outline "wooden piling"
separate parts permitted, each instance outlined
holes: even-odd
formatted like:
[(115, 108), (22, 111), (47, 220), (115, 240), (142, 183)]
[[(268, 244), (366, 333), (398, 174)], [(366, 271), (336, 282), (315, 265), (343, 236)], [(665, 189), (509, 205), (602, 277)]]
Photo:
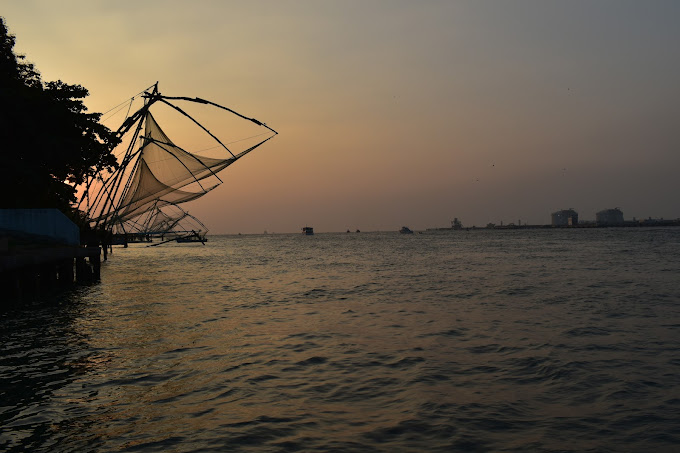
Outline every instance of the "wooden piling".
[(18, 303), (33, 301), (46, 298), (58, 291), (66, 289), (76, 284), (89, 284), (100, 280), (101, 272), (100, 247), (54, 246), (28, 247), (8, 253), (0, 253), (0, 284), (3, 289), (4, 296), (0, 302), (0, 308), (14, 307)]

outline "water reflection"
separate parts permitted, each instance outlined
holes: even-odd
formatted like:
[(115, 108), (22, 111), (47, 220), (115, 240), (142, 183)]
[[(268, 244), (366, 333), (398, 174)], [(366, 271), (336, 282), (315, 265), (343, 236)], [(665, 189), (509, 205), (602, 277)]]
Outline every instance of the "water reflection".
[(82, 293), (90, 289), (79, 289), (38, 308), (30, 308), (20, 312), (3, 313), (0, 323), (0, 343), (4, 346), (0, 359), (0, 398), (3, 403), (0, 412), (0, 448), (4, 451), (22, 451), (45, 447), (45, 439), (51, 439), (51, 443), (58, 444), (61, 438), (70, 436), (70, 430), (85, 413), (82, 398), (71, 394), (66, 389), (83, 377), (102, 367), (107, 358), (89, 347), (89, 337), (78, 326), (88, 308), (82, 297)]
[[(667, 392), (678, 388), (678, 314), (677, 277), (680, 237), (672, 232), (662, 242), (657, 235), (599, 232), (580, 232), (490, 235), (461, 233), (452, 235), (336, 235), (218, 238), (205, 247), (132, 248), (117, 252), (102, 268), (102, 283), (73, 293), (63, 303), (1, 318), (0, 380), (3, 406), (0, 410), (0, 450), (7, 451), (150, 451), (247, 451), (344, 450), (445, 451), (469, 449), (549, 450), (571, 445), (574, 449), (628, 447), (627, 432), (653, 430), (645, 445), (669, 446), (676, 403)], [(655, 426), (634, 415), (656, 413)]]

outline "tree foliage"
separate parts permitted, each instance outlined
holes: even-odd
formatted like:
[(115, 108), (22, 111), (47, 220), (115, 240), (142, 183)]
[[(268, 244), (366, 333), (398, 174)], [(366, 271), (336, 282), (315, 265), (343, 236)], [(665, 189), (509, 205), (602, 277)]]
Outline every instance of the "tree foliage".
[(44, 82), (33, 64), (27, 62), (25, 56), (14, 53), (15, 37), (8, 32), (4, 19), (0, 18), (0, 208), (57, 208), (69, 214), (76, 199), (76, 186), (84, 183), (89, 176), (100, 170), (116, 168), (117, 163), (112, 151), (118, 140), (114, 132), (99, 123), (100, 113), (88, 113), (83, 100), (89, 93), (83, 86), (66, 84), (62, 81)]

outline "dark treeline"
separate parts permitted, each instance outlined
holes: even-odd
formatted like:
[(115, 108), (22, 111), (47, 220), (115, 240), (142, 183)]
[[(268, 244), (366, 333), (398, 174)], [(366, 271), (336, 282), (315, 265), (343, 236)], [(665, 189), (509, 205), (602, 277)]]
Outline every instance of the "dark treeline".
[(84, 183), (87, 177), (102, 169), (113, 169), (117, 164), (112, 150), (117, 142), (115, 134), (99, 123), (100, 113), (88, 113), (83, 100), (89, 93), (83, 86), (66, 84), (61, 81), (44, 82), (36, 68), (25, 57), (14, 52), (15, 36), (9, 33), (4, 18), (0, 18), (0, 208), (57, 208), (75, 220), (79, 217), (73, 207), (76, 197), (75, 186)]

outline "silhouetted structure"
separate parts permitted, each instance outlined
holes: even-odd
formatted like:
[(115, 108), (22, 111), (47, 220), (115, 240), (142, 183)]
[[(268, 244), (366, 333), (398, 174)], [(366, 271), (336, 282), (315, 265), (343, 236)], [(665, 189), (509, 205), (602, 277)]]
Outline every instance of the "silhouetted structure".
[(0, 286), (2, 293), (0, 300), (0, 310), (17, 306), (23, 301), (30, 302), (35, 300), (44, 299), (56, 291), (70, 287), (76, 283), (87, 283), (100, 280), (100, 246), (94, 245), (81, 246), (81, 239), (89, 242), (93, 239), (91, 230), (88, 238), (82, 237), (77, 226), (62, 213), (55, 209), (0, 209)]
[[(278, 133), (257, 119), (246, 117), (228, 108), (204, 99), (161, 95), (156, 83), (131, 99), (139, 108), (129, 114), (115, 133), (118, 138), (127, 137), (123, 142), (126, 147), (120, 165), (113, 171), (90, 172), (79, 206), (85, 212), (93, 228), (108, 231), (117, 239), (133, 235), (144, 238), (173, 236), (181, 241), (193, 239), (204, 243), (207, 227), (179, 206), (202, 197), (224, 182), (216, 175), (274, 137)], [(212, 155), (195, 154), (174, 144), (161, 128), (153, 113), (168, 106), (176, 113), (175, 121), (180, 120), (205, 132), (207, 141), (217, 149)], [(249, 138), (230, 139), (228, 148), (217, 136), (184, 110), (187, 105), (205, 106), (230, 113), (223, 120), (234, 119), (240, 123), (231, 126), (239, 130), (238, 134), (251, 134)]]
[(596, 213), (596, 222), (598, 226), (618, 226), (624, 224), (624, 220), (622, 211), (618, 208), (602, 210)]
[(562, 210), (552, 213), (552, 226), (574, 226), (578, 225), (578, 213), (571, 208), (566, 210)]

